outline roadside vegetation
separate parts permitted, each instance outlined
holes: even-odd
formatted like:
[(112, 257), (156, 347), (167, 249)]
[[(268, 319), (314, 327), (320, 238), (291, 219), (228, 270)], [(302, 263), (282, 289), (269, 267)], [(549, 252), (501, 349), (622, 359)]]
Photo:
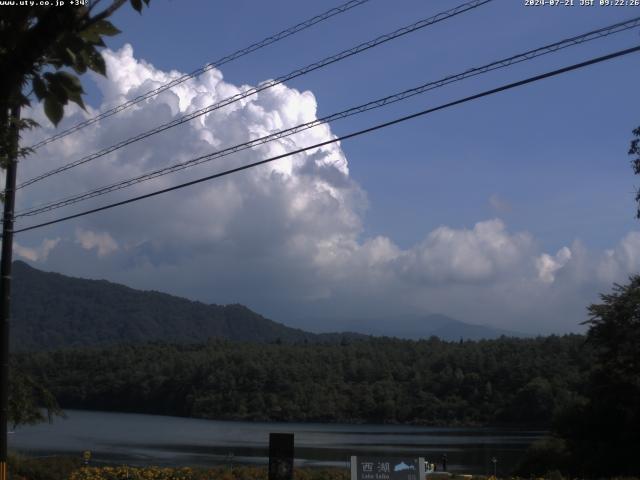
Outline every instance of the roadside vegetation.
[[(268, 476), (267, 467), (238, 466), (233, 468), (224, 466), (209, 468), (187, 467), (167, 467), (151, 466), (141, 467), (121, 465), (117, 466), (83, 466), (80, 458), (64, 457), (56, 457), (37, 459), (13, 456), (9, 458), (10, 480), (213, 480), (266, 480)], [(336, 468), (326, 469), (307, 468), (302, 469), (294, 468), (294, 480), (349, 480), (349, 470)]]
[[(46, 461), (22, 459), (17, 470), (15, 460), (10, 463), (11, 473), (10, 480), (267, 480), (268, 472), (266, 466), (258, 467), (250, 466), (201, 468), (195, 467), (166, 467), (150, 466), (146, 467), (120, 466), (88, 466), (80, 465), (80, 460), (63, 457), (57, 457)], [(452, 475), (446, 478), (442, 473), (433, 475), (433, 479), (466, 480), (533, 480), (568, 480), (573, 477), (564, 476), (556, 469), (543, 475), (500, 477), (477, 475)], [(348, 469), (333, 468), (329, 469), (307, 468), (294, 468), (293, 480), (350, 480), (350, 473)], [(602, 477), (623, 480), (638, 480), (638, 477)]]

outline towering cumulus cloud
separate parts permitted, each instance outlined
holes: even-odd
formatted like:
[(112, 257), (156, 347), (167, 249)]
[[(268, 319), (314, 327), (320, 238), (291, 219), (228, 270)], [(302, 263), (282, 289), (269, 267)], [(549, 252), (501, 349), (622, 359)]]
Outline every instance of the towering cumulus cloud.
[[(449, 314), (469, 322), (484, 322), (523, 331), (564, 331), (576, 329), (585, 314), (585, 306), (613, 280), (624, 280), (640, 258), (640, 234), (632, 233), (611, 250), (602, 253), (590, 252), (577, 241), (553, 254), (541, 252), (535, 239), (528, 232), (511, 232), (500, 219), (481, 220), (465, 229), (440, 226), (411, 248), (401, 248), (388, 237), (363, 238), (363, 215), (368, 205), (365, 193), (349, 175), (348, 161), (339, 144), (332, 144), (226, 177), (19, 236), (15, 254), (40, 267), (81, 276), (104, 277), (137, 287), (153, 288), (210, 302), (222, 303), (241, 302), (277, 319), (295, 324), (298, 318), (329, 315), (364, 318), (369, 315), (433, 312)], [(316, 118), (315, 95), (279, 85), (24, 189), (18, 194), (18, 209), (88, 190), (263, 136)], [(59, 141), (48, 144), (20, 165), (20, 179), (24, 180), (248, 89), (225, 82), (220, 71), (213, 69), (203, 75)], [(320, 126), (291, 137), (204, 164), (31, 220), (44, 220), (161, 188), (334, 138), (329, 126)], [(62, 129), (180, 76), (180, 71), (164, 72), (135, 57), (129, 45), (117, 51), (105, 51), (109, 78), (93, 77), (102, 95), (100, 107), (85, 113), (74, 106), (68, 107)], [(25, 138), (25, 144), (52, 133), (39, 106), (30, 114), (44, 126)]]

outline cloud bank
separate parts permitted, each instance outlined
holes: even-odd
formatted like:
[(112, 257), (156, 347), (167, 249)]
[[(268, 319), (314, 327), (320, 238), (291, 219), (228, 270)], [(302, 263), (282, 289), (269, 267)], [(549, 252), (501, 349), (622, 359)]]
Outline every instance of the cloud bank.
[[(540, 251), (539, 242), (529, 232), (511, 232), (501, 218), (481, 219), (464, 229), (442, 225), (412, 247), (402, 249), (389, 237), (364, 238), (363, 225), (367, 204), (366, 192), (349, 176), (348, 161), (339, 144), (333, 144), (227, 177), (20, 236), (14, 250), (17, 257), (30, 261), (38, 268), (94, 278), (106, 278), (140, 288), (156, 289), (212, 303), (243, 303), (266, 315), (293, 325), (309, 326), (307, 318), (386, 316), (441, 312), (471, 323), (483, 323), (528, 332), (562, 332), (580, 330), (579, 322), (586, 319), (586, 304), (597, 300), (597, 295), (640, 269), (640, 232), (631, 232), (606, 252), (590, 251), (578, 240), (553, 252)], [(19, 192), (18, 209), (104, 185), (316, 119), (315, 95), (280, 85)], [(115, 117), (42, 148), (20, 165), (20, 181), (247, 89), (225, 82), (220, 71), (213, 69), (199, 77), (125, 111)], [(73, 208), (36, 218), (40, 221), (146, 192), (334, 138), (329, 126), (320, 126), (288, 138), (154, 180)], [(100, 111), (180, 76), (181, 72), (164, 72), (135, 57), (129, 45), (117, 51), (105, 51), (109, 78), (93, 77), (102, 94)], [(27, 144), (51, 132), (39, 106), (31, 114), (45, 127), (24, 138)], [(87, 114), (70, 105), (62, 128), (96, 113), (92, 108)], [(498, 215), (510, 211), (510, 205), (495, 195), (488, 199)]]

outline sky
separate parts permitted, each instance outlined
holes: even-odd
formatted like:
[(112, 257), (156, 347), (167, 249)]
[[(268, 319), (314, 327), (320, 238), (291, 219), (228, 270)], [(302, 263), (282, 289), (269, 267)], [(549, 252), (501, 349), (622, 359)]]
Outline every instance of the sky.
[[(461, 105), (353, 139), (292, 156), (267, 165), (118, 208), (17, 235), (13, 256), (41, 269), (80, 277), (104, 279), (143, 289), (153, 289), (208, 303), (241, 303), (274, 320), (315, 331), (356, 317), (367, 332), (367, 318), (384, 318), (393, 326), (403, 317), (439, 313), (464, 321), (535, 334), (583, 332), (587, 306), (640, 270), (640, 227), (635, 217), (635, 179), (627, 152), (638, 118), (639, 53)], [(640, 15), (640, 7), (570, 6), (524, 6), (524, 1), (497, 0), (273, 88), (74, 169), (18, 191), (17, 210), (84, 191), (223, 148), (474, 67)], [(154, 0), (141, 16), (126, 6), (111, 19), (124, 33), (110, 39), (104, 52), (109, 77), (83, 76), (89, 112), (68, 106), (60, 130), (326, 10), (338, 2), (227, 0)], [(371, 1), (275, 44), (202, 75), (93, 126), (45, 146), (19, 164), (19, 182), (296, 69), (462, 3), (442, 0)], [(438, 89), (388, 107), (306, 131), (292, 137), (17, 223), (21, 228), (293, 150), (508, 83), (640, 43), (638, 28)], [(23, 137), (27, 145), (56, 132), (37, 105), (30, 113), (43, 127)]]

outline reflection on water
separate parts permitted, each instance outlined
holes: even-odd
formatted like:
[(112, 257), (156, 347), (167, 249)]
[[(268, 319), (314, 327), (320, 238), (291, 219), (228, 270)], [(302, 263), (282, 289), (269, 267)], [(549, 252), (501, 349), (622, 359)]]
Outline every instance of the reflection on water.
[(215, 421), (175, 417), (67, 410), (67, 419), (55, 419), (54, 423), (19, 428), (9, 438), (10, 448), (34, 455), (61, 454), (79, 455), (83, 450), (91, 450), (93, 461), (116, 463), (170, 465), (265, 464), (268, 460), (268, 440), (270, 432), (289, 432), (295, 434), (296, 466), (328, 466), (347, 467), (350, 455), (371, 456), (422, 456), (433, 462), (440, 462), (443, 454), (447, 454), (449, 471), (475, 473), (493, 473), (493, 465), (490, 459), (495, 456), (498, 460), (498, 470), (507, 473), (515, 466), (528, 446), (545, 432), (490, 428), (436, 428), (396, 425), (364, 425), (240, 422)]

